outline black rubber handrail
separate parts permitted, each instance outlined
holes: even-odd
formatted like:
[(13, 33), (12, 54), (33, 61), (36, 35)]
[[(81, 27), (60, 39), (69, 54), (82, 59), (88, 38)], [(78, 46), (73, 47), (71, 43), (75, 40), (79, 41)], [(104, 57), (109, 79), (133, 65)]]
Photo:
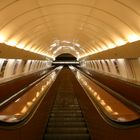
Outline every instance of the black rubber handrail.
[[(0, 128), (11, 129), (16, 129), (27, 124), (36, 112), (44, 98), (45, 98), (46, 94), (44, 94), (41, 98), (40, 100), (39, 98), (39, 100), (31, 110), (30, 112), (29, 112), (18, 121), (16, 122), (6, 122), (0, 121)], [(38, 83), (38, 82), (42, 80), (49, 75), (54, 71), (58, 68), (56, 68), (54, 69), (48, 73), (44, 76), (39, 79), (32, 84), (31, 87), (32, 87)], [(27, 87), (27, 90), (24, 90), (26, 91), (31, 88), (29, 87), (30, 88)], [(58, 71), (57, 75), (58, 75), (60, 71)], [(52, 82), (51, 86), (53, 84)], [(49, 89), (51, 87), (50, 85)]]
[(101, 87), (107, 91), (112, 95), (115, 97), (116, 97), (121, 100), (121, 101), (127, 105), (132, 108), (139, 113), (140, 113), (140, 106), (130, 100), (126, 99), (125, 97), (121, 95), (117, 92), (113, 90), (107, 86), (98, 81), (98, 80), (92, 78), (94, 77), (92, 77), (88, 74), (84, 72), (77, 68), (75, 69), (77, 69), (88, 78), (92, 81), (94, 82)]
[(0, 104), (0, 109), (4, 107), (12, 101), (15, 100), (21, 96), (32, 87), (36, 84), (42, 80), (52, 72), (56, 69), (52, 69), (54, 70), (51, 70), (41, 77), (30, 84), (24, 88), (14, 94), (2, 102)]
[[(83, 68), (79, 66), (79, 67), (76, 67), (87, 74), (87, 75), (92, 76), (92, 73), (95, 72), (95, 73), (98, 73), (102, 75), (105, 75), (105, 76), (110, 77), (116, 79), (124, 83), (127, 83), (128, 85), (133, 86), (138, 88), (140, 88), (140, 83), (139, 84), (137, 82), (134, 81), (134, 82), (131, 82), (131, 80), (128, 79), (122, 78), (121, 77), (119, 78), (119, 76), (118, 77), (114, 75), (108, 75), (105, 73), (98, 72), (94, 70), (91, 70), (87, 68)], [(89, 74), (86, 71), (87, 71), (91, 74)], [(134, 82), (135, 82), (135, 83)]]
[[(126, 122), (121, 122), (113, 120), (106, 114), (105, 113), (102, 108), (98, 105), (97, 101), (96, 101), (92, 99), (88, 96), (88, 97), (98, 112), (105, 122), (114, 127), (122, 129), (126, 129), (135, 127), (139, 127), (140, 125), (140, 118), (132, 121)], [(92, 81), (96, 83), (100, 86), (102, 87), (102, 84), (96, 82), (99, 82), (97, 81), (92, 78), (87, 74), (80, 70), (76, 68), (74, 68), (78, 70), (84, 75)], [(124, 99), (125, 98), (120, 96), (119, 99), (120, 97), (122, 101), (123, 100), (124, 104), (125, 102), (127, 106), (129, 103), (129, 106), (131, 106), (131, 102), (129, 101), (126, 100), (128, 99)], [(140, 111), (139, 105), (138, 108), (135, 108), (136, 111)], [(111, 93), (112, 91), (114, 95), (114, 91), (111, 90)], [(105, 85), (104, 90), (106, 87)], [(82, 86), (80, 83), (79, 84)], [(108, 92), (108, 87), (107, 90)], [(133, 107), (135, 107), (134, 105)]]

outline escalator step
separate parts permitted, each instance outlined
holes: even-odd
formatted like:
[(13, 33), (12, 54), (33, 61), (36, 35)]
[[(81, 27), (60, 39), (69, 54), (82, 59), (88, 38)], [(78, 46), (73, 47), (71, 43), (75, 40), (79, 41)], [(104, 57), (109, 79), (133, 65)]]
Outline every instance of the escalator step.
[(84, 118), (82, 117), (58, 117), (60, 118), (56, 117), (50, 117), (49, 120), (49, 122), (54, 121), (52, 122), (57, 122), (61, 121), (59, 122), (66, 121), (64, 122), (68, 121), (69, 123), (69, 121), (76, 122), (80, 122), (78, 121), (83, 122), (84, 120)]
[(64, 122), (50, 122), (48, 123), (48, 127), (86, 127), (86, 126), (85, 122), (66, 122), (62, 121)]
[(54, 109), (50, 112), (53, 113), (81, 113), (81, 110), (80, 109), (76, 110), (70, 109), (72, 110), (63, 110), (65, 109), (61, 110), (54, 110)]
[(70, 108), (66, 107), (61, 107), (57, 108), (55, 107), (51, 110), (81, 110), (80, 107), (74, 107), (72, 108), (68, 107)]
[(88, 134), (46, 134), (45, 136), (45, 140), (89, 140), (90, 138)]
[(60, 104), (56, 104), (52, 107), (58, 108), (61, 107), (65, 107), (72, 108), (79, 107), (79, 104), (75, 104), (67, 105)]
[(65, 111), (58, 111), (60, 110), (52, 112), (50, 113), (53, 114), (68, 114), (66, 113), (71, 114), (76, 113), (77, 114), (81, 114), (81, 111), (67, 111), (63, 110)]
[(73, 112), (75, 113), (51, 113), (50, 116), (61, 117), (83, 117), (82, 114), (77, 112), (78, 113)]
[(86, 134), (88, 131), (86, 127), (68, 127), (70, 128), (64, 127), (48, 127), (46, 130), (47, 133), (50, 133), (57, 134), (55, 133), (60, 134), (60, 133), (63, 134)]
[(65, 107), (70, 108), (80, 108), (79, 104), (75, 105), (55, 105), (52, 107), (57, 108), (61, 108)]

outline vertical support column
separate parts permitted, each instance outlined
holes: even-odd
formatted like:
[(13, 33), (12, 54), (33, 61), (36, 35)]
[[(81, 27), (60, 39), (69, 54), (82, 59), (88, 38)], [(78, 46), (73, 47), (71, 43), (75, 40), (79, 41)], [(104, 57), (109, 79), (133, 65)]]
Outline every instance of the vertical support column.
[(13, 73), (16, 61), (14, 60), (16, 59), (9, 59), (4, 72), (4, 77), (9, 77), (13, 75)]

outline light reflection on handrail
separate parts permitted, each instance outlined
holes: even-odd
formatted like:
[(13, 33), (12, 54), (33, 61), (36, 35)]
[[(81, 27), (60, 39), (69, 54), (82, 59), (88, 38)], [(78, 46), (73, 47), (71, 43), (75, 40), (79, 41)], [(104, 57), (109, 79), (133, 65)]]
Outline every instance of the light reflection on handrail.
[(62, 65), (54, 70), (45, 78), (38, 83), (26, 92), (26, 93), (16, 100), (8, 105), (4, 108), (0, 110), (0, 121), (2, 122), (6, 122), (11, 123), (18, 122), (24, 119), (26, 119), (24, 118), (30, 114), (30, 113), (43, 97), (46, 95), (47, 91), (55, 80), (59, 72), (62, 68)]
[(71, 66), (70, 68), (74, 73), (77, 79), (86, 92), (91, 101), (97, 106), (101, 108), (101, 109), (108, 117), (110, 119), (117, 122), (130, 122), (135, 120), (140, 119), (140, 114), (131, 109), (123, 103), (114, 97), (102, 88), (96, 84), (91, 80), (84, 75), (77, 69)]

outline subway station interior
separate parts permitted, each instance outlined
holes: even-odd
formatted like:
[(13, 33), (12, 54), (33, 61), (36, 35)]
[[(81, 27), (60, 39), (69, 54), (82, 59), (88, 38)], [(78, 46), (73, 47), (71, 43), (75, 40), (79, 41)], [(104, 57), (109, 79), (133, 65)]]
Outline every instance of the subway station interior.
[(0, 0), (0, 140), (140, 140), (140, 0)]

